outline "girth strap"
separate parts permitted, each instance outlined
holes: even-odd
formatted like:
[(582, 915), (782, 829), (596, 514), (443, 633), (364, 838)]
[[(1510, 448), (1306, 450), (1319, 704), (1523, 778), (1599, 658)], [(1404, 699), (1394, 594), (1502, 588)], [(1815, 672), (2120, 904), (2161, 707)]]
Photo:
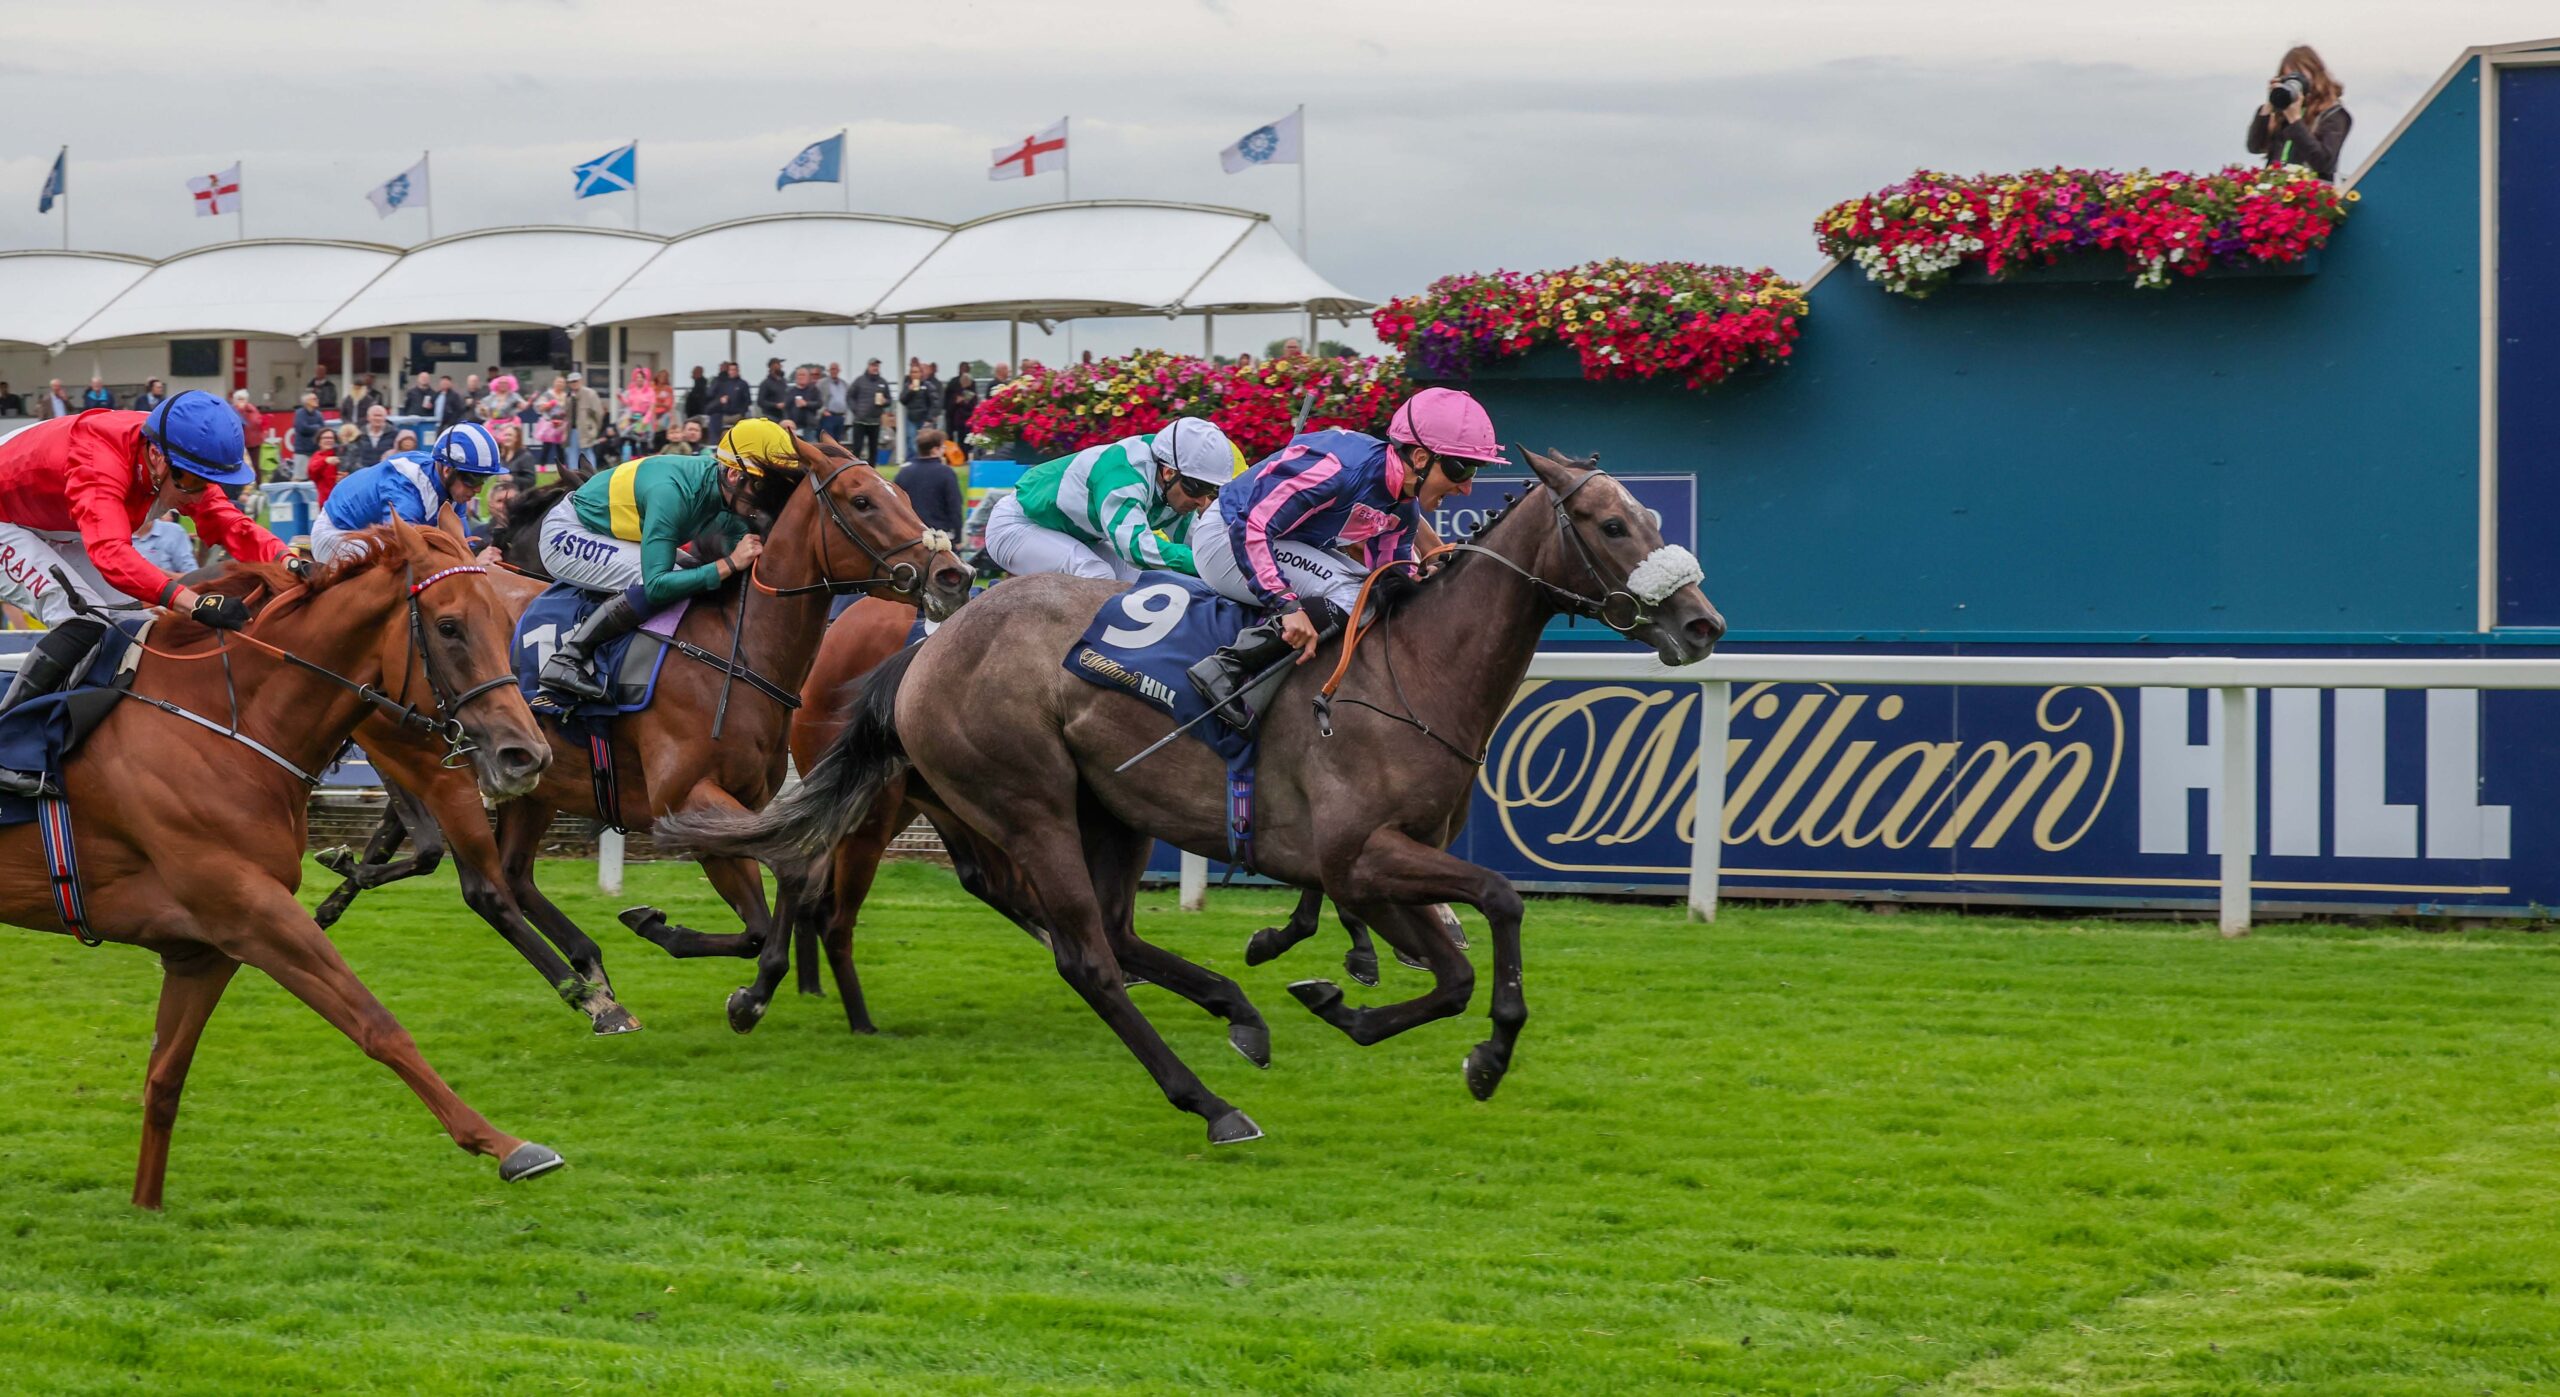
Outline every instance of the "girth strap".
[(618, 774), (614, 764), (610, 732), (592, 730), (588, 735), (592, 790), (601, 826), (619, 832), (625, 830), (619, 819), (619, 795)]
[(40, 799), (37, 806), (40, 834), (58, 914), (82, 945), (95, 948), (103, 943), (90, 929), (80, 885), (69, 802), (57, 796)]

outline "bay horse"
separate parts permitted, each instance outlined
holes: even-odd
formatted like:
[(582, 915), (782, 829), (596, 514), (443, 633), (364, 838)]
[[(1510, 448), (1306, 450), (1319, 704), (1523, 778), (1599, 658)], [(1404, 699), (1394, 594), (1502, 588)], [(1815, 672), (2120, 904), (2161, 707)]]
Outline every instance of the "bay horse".
[[(806, 488), (794, 488), (766, 530), (767, 548), (749, 576), (693, 603), (674, 638), (718, 665), (681, 653), (668, 657), (651, 707), (612, 721), (611, 754), (618, 779), (613, 823), (644, 831), (660, 816), (684, 808), (749, 809), (769, 799), (783, 779), (788, 708), (762, 686), (789, 697), (807, 674), (835, 593), (889, 589), (917, 597), (933, 612), (946, 613), (966, 599), (970, 575), (944, 541), (928, 533), (899, 490), (834, 443), (803, 443)], [(471, 785), (443, 768), (441, 752), (393, 726), (367, 722), (355, 737), (389, 787), (405, 791), (419, 805), (410, 829), (436, 828), (455, 858), (464, 898), (599, 1035), (633, 1031), (640, 1022), (615, 999), (598, 944), (542, 893), (532, 875), (541, 840), (559, 811), (596, 811), (595, 766), (587, 745), (544, 723), (553, 759), (537, 789), (489, 814)], [(654, 908), (628, 908), (624, 923), (675, 955), (755, 955), (776, 926), (758, 867), (749, 860), (704, 860), (705, 873), (745, 925), (745, 932), (717, 936), (670, 925)], [(495, 574), (490, 580), (513, 618), (545, 587), (538, 578)], [(388, 880), (359, 866), (339, 893)]]
[[(1364, 1045), (1463, 1010), (1472, 996), (1473, 969), (1429, 904), (1467, 903), (1486, 918), (1493, 941), (1492, 1035), (1466, 1055), (1462, 1077), (1479, 1100), (1491, 1097), (1507, 1071), (1528, 1012), (1522, 987), (1521, 898), (1506, 878), (1445, 852), (1465, 817), (1483, 750), (1530, 664), (1543, 623), (1560, 611), (1599, 620), (1677, 666), (1706, 657), (1725, 628), (1687, 551), (1666, 546), (1646, 509), (1593, 462), (1524, 451), (1536, 479), (1520, 503), (1492, 519), (1432, 577), (1387, 607), (1351, 659), (1328, 721), (1312, 702), (1324, 664), (1292, 672), (1264, 724), (1255, 812), (1257, 866), (1283, 884), (1318, 888), (1434, 972), (1433, 989), (1408, 1002), (1354, 1009), (1330, 980), (1299, 981), (1290, 990), (1309, 1010)], [(1234, 1045), (1247, 1050), (1260, 1020), (1233, 981), (1138, 938), (1134, 894), (1153, 838), (1214, 857), (1227, 845), (1224, 766), (1203, 743), (1178, 742), (1126, 773), (1116, 768), (1166, 732), (1168, 720), (1133, 696), (1084, 683), (1061, 664), (1114, 586), (1072, 577), (1027, 577), (994, 588), (920, 645), (891, 657), (864, 682), (844, 730), (799, 786), (759, 814), (702, 811), (660, 821), (661, 845), (780, 863), (820, 858), (871, 812), (889, 781), (907, 775), (906, 798), (963, 822), (1009, 857), (1048, 931), (1057, 971), (1116, 1032), (1175, 1106), (1204, 1118), (1213, 1145), (1258, 1138), (1260, 1129), (1183, 1065), (1127, 996), (1122, 964), (1229, 1021)], [(968, 722), (948, 721), (954, 694), (980, 699)]]
[[(496, 801), (531, 790), (550, 759), (539, 729), (508, 675), (509, 619), (484, 572), (451, 535), (397, 523), (363, 533), (364, 550), (299, 580), (283, 567), (233, 562), (202, 591), (265, 599), (248, 630), (231, 637), (167, 616), (151, 631), (130, 692), (68, 761), (63, 774), (89, 940), (136, 945), (160, 955), (165, 973), (143, 1094), (144, 1121), (133, 1203), (161, 1207), (171, 1131), (200, 1033), (240, 964), (262, 970), (402, 1078), (464, 1150), (500, 1159), (500, 1178), (516, 1182), (560, 1166), (556, 1152), (495, 1129), (444, 1083), (298, 902), (311, 783), (378, 703), (414, 713), (408, 725), (469, 765), (453, 774)], [(77, 933), (49, 876), (39, 823), (0, 829), (0, 919), (37, 930)]]

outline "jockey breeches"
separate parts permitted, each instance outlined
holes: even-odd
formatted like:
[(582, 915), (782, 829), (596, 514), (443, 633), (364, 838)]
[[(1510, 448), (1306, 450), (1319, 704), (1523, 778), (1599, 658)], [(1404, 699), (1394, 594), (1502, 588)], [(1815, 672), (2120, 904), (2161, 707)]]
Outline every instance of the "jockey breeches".
[(1141, 571), (1118, 557), (1066, 534), (1032, 523), (1014, 496), (1006, 496), (991, 508), (985, 527), (985, 550), (1005, 572), (1018, 576), (1053, 574), (1126, 582), (1135, 580)]
[(133, 608), (140, 604), (110, 586), (95, 569), (77, 532), (40, 531), (9, 523), (0, 523), (0, 600), (26, 610), (50, 628), (77, 614), (54, 571), (58, 569), (90, 606)]
[[(1332, 550), (1282, 538), (1272, 543), (1273, 559), (1290, 588), (1300, 599), (1323, 598), (1347, 616), (1355, 605), (1367, 570), (1351, 559)], [(1230, 538), (1213, 511), (1200, 527), (1194, 527), (1189, 540), (1201, 580), (1226, 597), (1258, 608), (1264, 603), (1248, 584), (1241, 560), (1234, 556)]]
[(595, 592), (631, 591), (642, 582), (642, 549), (639, 543), (589, 531), (577, 517), (573, 499), (565, 496), (545, 515), (540, 527), (540, 554), (544, 567), (556, 579)]

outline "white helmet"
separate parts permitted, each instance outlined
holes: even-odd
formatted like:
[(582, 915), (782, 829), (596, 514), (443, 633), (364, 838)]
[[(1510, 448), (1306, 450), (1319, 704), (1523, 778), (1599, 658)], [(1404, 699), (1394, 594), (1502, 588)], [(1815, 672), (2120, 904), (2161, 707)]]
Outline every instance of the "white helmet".
[(1169, 422), (1152, 437), (1151, 454), (1156, 465), (1173, 468), (1182, 477), (1214, 487), (1222, 487), (1236, 475), (1242, 460), (1241, 454), (1220, 427), (1206, 418), (1182, 417)]

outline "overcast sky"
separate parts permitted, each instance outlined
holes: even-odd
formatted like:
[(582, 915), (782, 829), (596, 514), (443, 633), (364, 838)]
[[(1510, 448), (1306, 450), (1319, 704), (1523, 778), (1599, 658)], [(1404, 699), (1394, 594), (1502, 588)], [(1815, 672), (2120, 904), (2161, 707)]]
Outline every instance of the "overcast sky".
[[(57, 146), (69, 142), (73, 246), (159, 255), (231, 235), (230, 220), (196, 219), (183, 181), (243, 160), (248, 233), (419, 242), (421, 214), (378, 219), (363, 194), (432, 147), (436, 232), (532, 221), (631, 226), (628, 196), (572, 200), (570, 166), (638, 136), (646, 229), (664, 234), (754, 212), (841, 207), (836, 185), (773, 189), (774, 171), (805, 143), (848, 125), (855, 208), (951, 220), (1061, 196), (1056, 178), (990, 183), (987, 151), (1071, 113), (1076, 196), (1189, 199), (1267, 210), (1294, 235), (1297, 181), (1286, 167), (1222, 175), (1216, 152), (1248, 129), (1307, 104), (1313, 263), (1347, 290), (1384, 299), (1448, 271), (1555, 266), (1605, 254), (1768, 265), (1801, 276), (1817, 265), (1808, 224), (1823, 207), (1926, 166), (1963, 172), (2042, 165), (2209, 167), (2240, 158), (2243, 122), (2287, 43), (2315, 42), (2344, 82), (2356, 123), (2346, 160), (2358, 163), (2464, 47), (2560, 34), (2560, 7), (2545, 0), (2170, 1), (2120, 7), (2006, 0), (1934, 5), (1862, 0), (1432, 0), (959, 0), (865, 5), (539, 0), (343, 4), (322, 0), (94, 0), (0, 8), (0, 247), (56, 247), (60, 228), (34, 202)], [(1197, 349), (1197, 330), (1152, 321), (1080, 326), (1079, 346), (1111, 351), (1144, 340)], [(917, 330), (917, 352), (953, 358), (1002, 350), (1002, 329)], [(846, 333), (786, 335), (795, 354), (840, 357)], [(1265, 327), (1222, 327), (1222, 350)], [(688, 337), (679, 358), (708, 352), (710, 337)]]

